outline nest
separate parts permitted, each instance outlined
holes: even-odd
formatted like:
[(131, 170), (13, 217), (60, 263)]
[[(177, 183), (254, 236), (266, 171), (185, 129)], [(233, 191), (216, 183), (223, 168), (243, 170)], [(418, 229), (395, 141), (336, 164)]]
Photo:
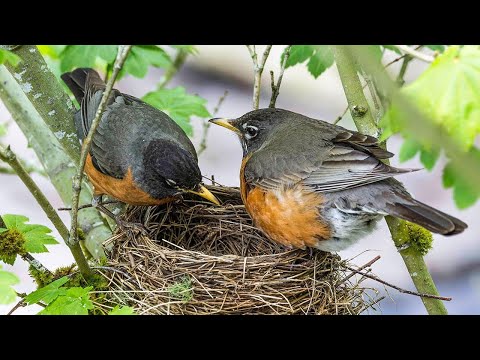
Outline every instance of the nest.
[(113, 271), (109, 272), (110, 289), (106, 295), (111, 304), (132, 305), (138, 314), (359, 314), (377, 302), (346, 268), (345, 263), (336, 255), (314, 250), (290, 250), (269, 240), (262, 232), (255, 228), (242, 203), (238, 189), (210, 185), (210, 190), (221, 200), (222, 206), (213, 206), (197, 198), (187, 197), (177, 203), (154, 207), (128, 207), (123, 220), (144, 224), (148, 231), (148, 236), (129, 231), (117, 232), (108, 242), (114, 245), (109, 255), (109, 266)]

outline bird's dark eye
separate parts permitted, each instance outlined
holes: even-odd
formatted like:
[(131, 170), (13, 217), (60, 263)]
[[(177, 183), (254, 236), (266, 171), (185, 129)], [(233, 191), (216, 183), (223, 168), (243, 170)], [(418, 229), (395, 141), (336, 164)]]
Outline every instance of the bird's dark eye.
[(257, 135), (259, 131), (257, 127), (250, 125), (246, 127), (245, 132), (246, 130), (246, 135), (247, 139), (251, 139), (257, 136)]

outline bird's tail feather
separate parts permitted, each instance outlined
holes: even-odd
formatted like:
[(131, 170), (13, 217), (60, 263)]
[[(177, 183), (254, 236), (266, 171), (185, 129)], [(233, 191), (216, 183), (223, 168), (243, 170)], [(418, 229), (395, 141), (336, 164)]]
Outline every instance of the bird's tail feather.
[(406, 199), (403, 197), (402, 201), (388, 207), (388, 211), (390, 215), (415, 223), (435, 233), (438, 233), (446, 236), (453, 235), (463, 232), (468, 226), (463, 221), (431, 207), (412, 198)]

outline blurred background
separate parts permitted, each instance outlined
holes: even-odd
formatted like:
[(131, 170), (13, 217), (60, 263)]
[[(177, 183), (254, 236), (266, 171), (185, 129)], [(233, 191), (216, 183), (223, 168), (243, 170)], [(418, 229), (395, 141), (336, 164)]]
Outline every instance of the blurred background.
[[(441, 295), (453, 297), (453, 301), (445, 303), (450, 314), (480, 314), (480, 224), (474, 220), (474, 215), (480, 213), (480, 203), (461, 211), (454, 206), (451, 191), (442, 187), (441, 170), (445, 160), (441, 160), (431, 173), (425, 170), (405, 175), (399, 178), (417, 199), (463, 220), (470, 226), (464, 233), (450, 238), (434, 235), (433, 249), (426, 255), (426, 261)], [(228, 93), (217, 115), (234, 118), (252, 110), (252, 88), (253, 74), (251, 58), (245, 46), (235, 45), (198, 45), (198, 55), (189, 57), (185, 65), (167, 87), (184, 86), (188, 93), (196, 94), (208, 100), (208, 108), (211, 113), (226, 90)], [(276, 106), (316, 118), (332, 122), (344, 112), (347, 104), (335, 65), (315, 80), (308, 72), (306, 67), (299, 65), (286, 69)], [(355, 258), (352, 262), (361, 265), (378, 255), (382, 258), (373, 265), (373, 272), (386, 281), (410, 290), (415, 289), (401, 258), (394, 246), (385, 223), (381, 222), (374, 233), (348, 250), (340, 252), (342, 258)], [(242, 154), (239, 142), (235, 135), (222, 128), (213, 126), (209, 130), (206, 149), (199, 158), (200, 167), (204, 176), (214, 175), (216, 181), (224, 185), (239, 186), (238, 176)], [(52, 225), (23, 184), (15, 176), (0, 174), (0, 214), (21, 214), (30, 218), (31, 222)], [(386, 291), (379, 283), (365, 282), (388, 296), (380, 303), (378, 311), (369, 310), (369, 314), (426, 314), (420, 298), (400, 293), (392, 289)], [(2, 139), (3, 144), (11, 144), (14, 152), (33, 162), (37, 161), (33, 152), (27, 148), (27, 141), (10, 117), (9, 113), (0, 101), (0, 122), (9, 123), (7, 136)], [(160, 69), (152, 68), (144, 79), (124, 77), (116, 87), (122, 91), (139, 97), (154, 88), (164, 72)], [(274, 46), (267, 62), (263, 76), (261, 107), (267, 107), (270, 97), (270, 69), (278, 73), (283, 46)], [(50, 248), (56, 255), (36, 254), (37, 258), (50, 269), (72, 263), (73, 259), (65, 245), (61, 244)], [(20, 292), (29, 292), (35, 289), (35, 285), (27, 272), (28, 266), (18, 259), (14, 266), (3, 265), (4, 269), (14, 271), (21, 279), (21, 284), (15, 287)], [(35, 179), (55, 207), (64, 206), (49, 181), (35, 173)], [(415, 79), (426, 67), (425, 63), (413, 59), (405, 77), (407, 83)], [(203, 119), (193, 119), (194, 143), (197, 147), (201, 140)], [(400, 165), (397, 156), (391, 160), (394, 166), (417, 168), (423, 167), (417, 157)], [(401, 137), (394, 137), (389, 140), (389, 150), (397, 154), (402, 142)], [(348, 113), (338, 125), (351, 129), (356, 129)], [(21, 314), (38, 312), (38, 308), (32, 306), (15, 312)], [(400, 62), (387, 69), (393, 74), (398, 74)], [(385, 63), (395, 58), (395, 53), (387, 52), (384, 59)], [(5, 314), (13, 305), (0, 306), (0, 314)], [(61, 218), (68, 224), (70, 215), (64, 211)]]

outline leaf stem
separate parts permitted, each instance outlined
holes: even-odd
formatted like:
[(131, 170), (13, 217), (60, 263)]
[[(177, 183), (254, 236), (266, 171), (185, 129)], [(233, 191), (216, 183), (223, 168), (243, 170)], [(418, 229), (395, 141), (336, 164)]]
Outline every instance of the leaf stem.
[(164, 88), (178, 72), (185, 62), (188, 56), (188, 52), (183, 49), (178, 49), (178, 50), (172, 64), (171, 65), (165, 72), (163, 77), (158, 86), (158, 90)]
[[(367, 103), (357, 72), (356, 60), (363, 60), (358, 56), (354, 58), (352, 53), (352, 49), (346, 46), (338, 45), (333, 47), (335, 57), (346, 97), (349, 104), (352, 116), (359, 131), (365, 134), (375, 136), (379, 132)], [(422, 255), (412, 247), (399, 251), (418, 292), (424, 294), (429, 294), (438, 296), (438, 292), (431, 276), (427, 268)], [(411, 239), (404, 221), (387, 215), (386, 220), (395, 245), (399, 248)], [(441, 300), (421, 297), (428, 314), (447, 314), (447, 310)], [(367, 107), (362, 117), (356, 116), (353, 108), (357, 103)], [(369, 69), (365, 64), (369, 58), (365, 55), (365, 63), (361, 61), (362, 69)]]

